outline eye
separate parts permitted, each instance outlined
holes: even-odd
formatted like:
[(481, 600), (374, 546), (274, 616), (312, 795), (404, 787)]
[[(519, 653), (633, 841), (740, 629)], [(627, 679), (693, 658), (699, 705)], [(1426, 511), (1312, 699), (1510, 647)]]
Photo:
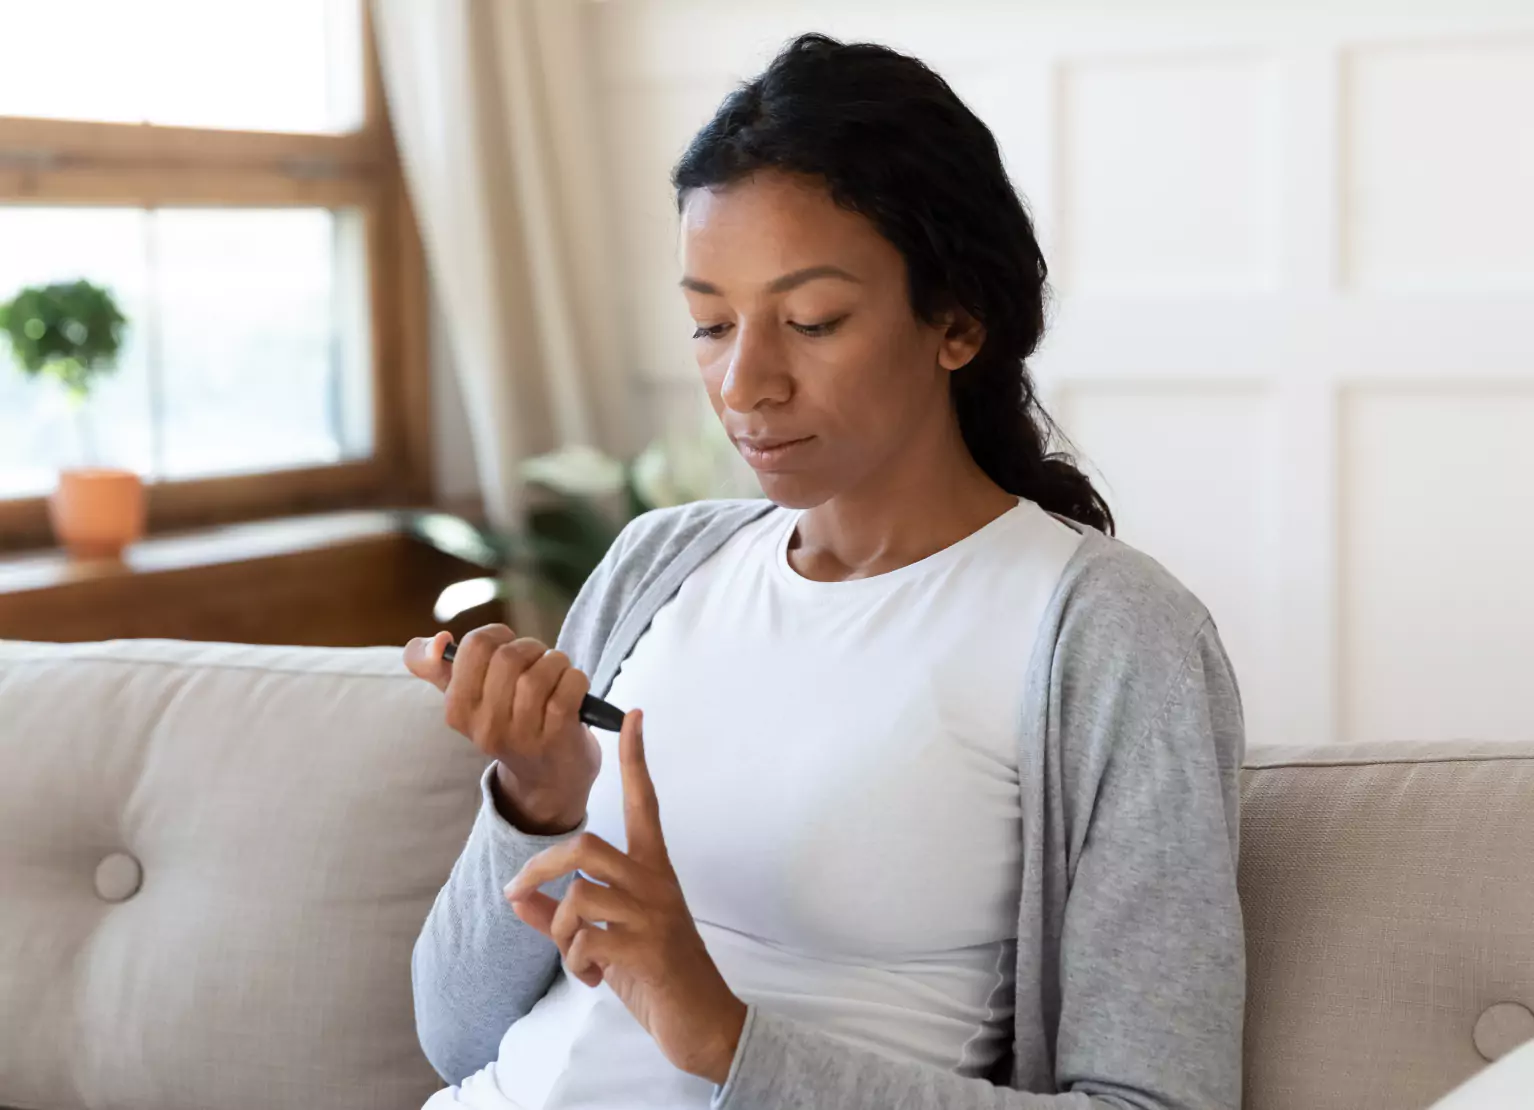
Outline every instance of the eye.
[(846, 316), (815, 324), (801, 324), (790, 321), (790, 326), (806, 337), (817, 338), (829, 336), (839, 327), (846, 317)]
[(718, 324), (710, 326), (698, 326), (692, 337), (694, 339), (718, 339), (728, 327), (728, 324)]

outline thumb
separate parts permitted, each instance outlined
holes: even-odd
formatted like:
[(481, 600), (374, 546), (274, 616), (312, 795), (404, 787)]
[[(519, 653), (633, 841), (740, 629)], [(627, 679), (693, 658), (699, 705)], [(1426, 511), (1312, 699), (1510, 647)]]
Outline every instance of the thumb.
[(418, 637), (410, 640), (404, 650), (404, 662), (410, 673), (431, 683), (445, 692), (452, 672), (452, 665), (443, 659), (443, 651), (452, 640), (452, 634), (443, 631), (428, 639)]

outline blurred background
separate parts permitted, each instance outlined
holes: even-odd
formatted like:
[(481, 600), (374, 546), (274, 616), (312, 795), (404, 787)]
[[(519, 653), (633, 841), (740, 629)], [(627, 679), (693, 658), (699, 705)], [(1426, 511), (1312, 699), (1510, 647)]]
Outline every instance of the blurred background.
[(1534, 13), (1527, 2), (1174, 3), (626, 0), (0, 0), (0, 414), (0, 637), (73, 640), (149, 635), (258, 642), (381, 643), (500, 618), (510, 588), (545, 632), (617, 526), (645, 506), (753, 491), (701, 403), (677, 279), (670, 164), (725, 93), (802, 30), (887, 42), (928, 60), (992, 128), (1038, 223), (1055, 290), (1052, 331), (1033, 365), (1049, 407), (1108, 495), (1125, 539), (1162, 560), (1209, 603), (1238, 667), (1254, 742), (1531, 736), (1534, 605)]

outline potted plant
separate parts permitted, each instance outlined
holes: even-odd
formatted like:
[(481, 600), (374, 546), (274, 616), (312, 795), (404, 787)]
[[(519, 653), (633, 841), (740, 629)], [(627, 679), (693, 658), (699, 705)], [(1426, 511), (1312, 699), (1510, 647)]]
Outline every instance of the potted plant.
[(7, 337), (16, 363), (26, 376), (51, 379), (63, 390), (75, 414), (85, 466), (63, 470), (48, 508), (56, 537), (73, 556), (110, 558), (143, 534), (146, 512), (144, 487), (137, 473), (97, 466), (86, 406), (95, 385), (116, 369), (126, 320), (109, 291), (85, 280), (25, 288), (0, 307), (0, 329)]
[(576, 445), (525, 460), (519, 475), (535, 494), (520, 531), (510, 534), (499, 533), (443, 512), (407, 512), (403, 523), (414, 536), (432, 546), (492, 573), (448, 586), (440, 595), (433, 615), (446, 623), (463, 611), (497, 600), (506, 601), (517, 588), (554, 617), (563, 612), (629, 520), (648, 510), (716, 496), (761, 496), (753, 477), (745, 470), (711, 412), (707, 412), (697, 433), (658, 437), (634, 461), (623, 463), (589, 446)]

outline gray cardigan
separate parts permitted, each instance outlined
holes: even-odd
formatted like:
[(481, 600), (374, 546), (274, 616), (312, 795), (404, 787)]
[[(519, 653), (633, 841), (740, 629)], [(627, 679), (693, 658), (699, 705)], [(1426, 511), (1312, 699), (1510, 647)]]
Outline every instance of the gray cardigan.
[[(727, 1082), (713, 1093), (717, 1110), (780, 1110), (833, 1107), (843, 1110), (1230, 1110), (1239, 1106), (1245, 977), (1242, 920), (1237, 894), (1238, 772), (1244, 747), (1241, 705), (1231, 666), (1205, 608), (1153, 560), (1093, 529), (1075, 526), (1085, 534), (1046, 611), (1019, 708), (1022, 870), (1017, 932), (1013, 1050), (988, 1082), (858, 1047), (753, 1004)], [(499, 892), (529, 857), (559, 839), (523, 834), (498, 815), (486, 792), (469, 840), (425, 923), (413, 957), (416, 1016), (423, 1049), (443, 1078), (456, 1083), (495, 1058), (502, 1034), (548, 990), (560, 966), (556, 946), (517, 919)], [(764, 501), (715, 501), (650, 513), (629, 525), (573, 604), (558, 644), (603, 693), (658, 609), (731, 534), (772, 507)]]

